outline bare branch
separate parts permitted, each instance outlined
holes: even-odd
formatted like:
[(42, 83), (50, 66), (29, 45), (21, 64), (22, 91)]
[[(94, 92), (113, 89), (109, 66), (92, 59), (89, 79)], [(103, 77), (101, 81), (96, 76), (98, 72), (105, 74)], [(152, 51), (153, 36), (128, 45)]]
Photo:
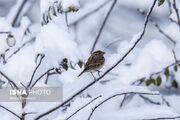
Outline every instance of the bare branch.
[[(13, 27), (18, 24), (17, 22), (21, 16), (28, 12), (29, 10), (32, 6), (35, 1), (36, 0), (23, 0), (20, 5), (16, 12), (15, 13), (13, 20), (11, 20), (11, 23)], [(26, 7), (26, 10), (24, 9), (27, 4), (28, 4), (28, 10)]]
[(114, 44), (121, 41), (120, 38), (118, 38), (113, 41), (109, 43), (105, 46), (104, 51)]
[(51, 73), (50, 72), (48, 73), (47, 74), (45, 82), (46, 85), (48, 82), (49, 77), (53, 75), (60, 74), (55, 71)]
[(21, 119), (21, 117), (15, 113), (11, 110), (10, 110), (7, 108), (1, 105), (0, 106), (0, 107), (11, 113), (18, 118)]
[[(176, 44), (176, 41), (171, 37), (163, 31), (163, 30), (155, 21), (150, 18), (149, 17), (150, 22), (152, 22), (159, 32), (163, 35), (174, 44)], [(139, 9), (136, 10), (144, 16), (145, 14), (146, 13)]]
[(31, 79), (27, 87), (28, 88), (29, 88), (33, 80), (35, 74), (37, 70), (41, 64), (43, 57), (44, 59), (44, 54), (43, 56), (42, 54), (40, 60), (33, 73), (31, 77)]
[(154, 100), (149, 99), (149, 98), (142, 95), (138, 95), (143, 99), (145, 100), (143, 101), (148, 101), (149, 103), (157, 105), (161, 105), (161, 103), (153, 101)]
[(9, 34), (11, 32), (7, 31), (9, 32), (0, 32), (0, 34)]
[(177, 18), (177, 22), (179, 26), (180, 29), (180, 20), (179, 11), (176, 5), (176, 0), (173, 0), (173, 7), (175, 11)]
[(174, 117), (161, 117), (157, 118), (145, 119), (141, 119), (144, 120), (174, 120), (180, 118), (180, 116), (176, 116)]
[(158, 93), (150, 93), (136, 92), (125, 92), (127, 93), (116, 94), (110, 97), (109, 97), (101, 102), (96, 106), (93, 108), (91, 113), (88, 118), (88, 120), (90, 120), (93, 114), (97, 108), (106, 102), (110, 100), (115, 97), (124, 95), (129, 94), (134, 94), (147, 95), (161, 95)]
[(109, 17), (114, 7), (117, 2), (117, 0), (114, 0), (114, 1), (111, 6), (106, 16), (105, 17), (104, 21), (103, 22), (97, 35), (92, 47), (91, 52), (91, 54), (94, 50), (98, 41), (100, 36), (107, 21), (107, 20)]
[(154, 23), (155, 27), (157, 28), (159, 32), (172, 42), (174, 44), (178, 43), (171, 37), (162, 30), (157, 23)]
[(13, 80), (12, 80), (1, 71), (0, 72), (0, 73), (3, 77), (7, 79), (9, 83), (11, 83), (18, 91), (19, 88), (18, 87)]
[(15, 17), (12, 22), (12, 26), (15, 26), (15, 24), (23, 8), (27, 1), (28, 0), (23, 0), (23, 1), (20, 6), (15, 16)]
[(92, 100), (80, 108), (67, 118), (64, 120), (68, 120), (69, 119), (80, 111), (90, 104), (97, 99), (103, 96), (101, 96), (101, 95), (97, 97)]
[[(172, 14), (172, 5), (170, 0), (167, 0), (169, 9), (169, 16)], [(176, 21), (170, 17), (169, 17), (170, 21), (178, 25), (177, 21)]]
[(17, 51), (16, 49), (10, 56), (9, 55), (7, 59), (6, 57), (5, 63), (6, 62), (16, 54), (23, 48), (28, 44), (35, 40), (35, 38), (32, 39), (22, 44), (23, 45), (18, 48), (17, 47)]
[(31, 85), (30, 89), (32, 89), (36, 84), (40, 79), (41, 81), (41, 77), (42, 78), (46, 75), (51, 71), (55, 69), (53, 68), (52, 68), (48, 70), (35, 80), (35, 82)]
[(162, 70), (151, 74), (150, 77), (154, 75), (156, 75), (162, 73), (165, 69), (173, 66), (177, 64), (178, 63), (180, 63), (180, 60), (176, 61), (178, 62), (173, 63), (162, 69)]
[(178, 61), (174, 50), (172, 50), (172, 54), (173, 52), (175, 62), (178, 63)]
[(83, 20), (89, 16), (96, 12), (102, 8), (106, 5), (111, 1), (113, 0), (108, 0), (106, 1), (93, 10), (87, 13), (79, 18), (75, 21), (71, 23), (69, 23), (69, 26), (72, 26)]
[[(144, 77), (140, 79), (135, 81), (136, 82), (131, 83), (131, 85), (135, 85), (139, 86), (140, 85), (145, 81), (145, 77)], [(126, 94), (125, 94), (121, 103), (120, 104), (120, 108), (122, 108), (126, 99), (130, 96)]]
[(157, 0), (154, 0), (154, 1), (148, 13), (147, 12), (147, 16), (146, 16), (142, 32), (140, 35), (140, 36), (134, 44), (124, 56), (122, 56), (122, 57), (118, 62), (117, 60), (116, 64), (112, 65), (109, 69), (105, 71), (103, 75), (96, 79), (97, 80), (90, 83), (80, 90), (75, 94), (70, 97), (62, 103), (59, 105), (51, 109), (46, 112), (41, 114), (34, 119), (37, 120), (38, 120), (43, 117), (47, 115), (61, 107), (66, 104), (73, 99), (78, 95), (93, 85), (97, 82), (99, 81), (118, 65), (124, 60), (127, 56), (136, 46), (142, 38), (145, 32), (149, 17), (152, 12), (153, 9), (155, 5)]

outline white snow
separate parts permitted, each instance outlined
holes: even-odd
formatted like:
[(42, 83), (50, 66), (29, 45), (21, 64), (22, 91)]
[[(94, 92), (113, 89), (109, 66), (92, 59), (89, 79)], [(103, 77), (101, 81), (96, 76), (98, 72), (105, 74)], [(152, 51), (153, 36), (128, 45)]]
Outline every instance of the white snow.
[[(37, 54), (44, 54), (45, 56), (34, 77), (33, 82), (46, 71), (51, 68), (59, 68), (59, 65), (64, 58), (67, 58), (69, 67), (67, 71), (63, 70), (61, 74), (57, 74), (49, 77), (48, 84), (43, 83), (47, 76), (45, 75), (35, 86), (43, 86), (50, 87), (59, 86), (63, 87), (63, 102), (94, 81), (94, 79), (90, 73), (86, 73), (79, 77), (76, 76), (85, 68), (81, 68), (76, 64), (80, 59), (85, 63), (90, 55), (90, 50), (104, 18), (112, 2), (111, 1), (101, 9), (95, 12), (91, 15), (81, 21), (77, 22), (87, 14), (90, 13), (106, 2), (108, 0), (93, 0), (89, 1), (83, 0), (58, 0), (58, 3), (62, 3), (63, 13), (56, 16), (52, 16), (48, 24), (40, 26), (40, 23), (33, 23), (28, 17), (24, 16), (21, 20), (19, 27), (12, 27), (10, 24), (18, 7), (22, 2), (22, 0), (18, 0), (17, 4), (11, 9), (7, 19), (0, 17), (0, 32), (11, 32), (15, 39), (16, 45), (11, 40), (12, 47), (7, 46), (7, 34), (0, 34), (0, 54), (5, 54), (5, 59), (8, 62), (3, 64), (1, 57), (0, 62), (0, 70), (4, 73), (19, 86), (28, 84), (32, 76), (33, 72), (38, 64), (35, 60)], [(64, 106), (41, 119), (60, 120), (64, 120), (76, 111), (96, 97), (101, 95), (101, 97), (94, 101), (72, 117), (70, 120), (87, 120), (94, 107), (110, 97), (117, 94), (119, 95), (107, 101), (95, 110), (92, 116), (92, 120), (129, 120), (152, 119), (164, 117), (175, 117), (180, 115), (179, 89), (170, 89), (166, 86), (171, 82), (167, 82), (163, 72), (160, 74), (162, 77), (162, 83), (160, 87), (153, 86), (147, 87), (144, 83), (140, 86), (132, 86), (131, 83), (143, 77), (148, 77), (152, 73), (163, 70), (167, 66), (175, 62), (174, 56), (172, 52), (172, 48), (176, 53), (178, 61), (180, 57), (180, 42), (179, 25), (169, 22), (169, 12), (167, 8), (167, 2), (160, 7), (156, 6), (151, 17), (155, 21), (163, 28), (164, 32), (174, 39), (178, 43), (174, 45), (165, 37), (157, 31), (153, 24), (148, 23), (145, 34), (140, 42), (126, 58), (122, 62), (99, 81), (84, 91), (71, 101), (69, 106)], [(136, 43), (142, 32), (137, 32), (143, 29), (144, 17), (135, 11), (138, 7), (146, 11), (152, 3), (152, 1), (138, 0), (140, 1), (122, 0), (117, 3), (107, 22), (98, 42), (95, 50), (104, 50), (105, 46), (118, 38), (120, 40), (107, 49), (105, 49), (106, 54), (105, 56), (106, 60), (105, 65), (102, 69), (100, 75), (125, 55)], [(0, 104), (13, 111), (19, 115), (23, 112), (37, 112), (26, 116), (27, 120), (33, 120), (37, 116), (59, 105), (59, 102), (28, 102), (23, 110), (20, 102), (0, 102)], [(41, 0), (40, 6), (41, 10), (41, 15), (45, 12), (47, 12), (49, 7), (53, 5), (56, 0)], [(1, 120), (19, 120), (8, 112), (0, 107)], [(174, 77), (180, 85), (180, 69), (175, 73), (171, 67), (169, 72), (174, 73)], [(139, 93), (128, 97), (122, 108), (119, 107), (126, 93)], [(143, 99), (137, 94), (147, 93), (143, 96), (153, 101), (159, 103), (159, 105), (153, 104)], [(67, 19), (69, 27), (67, 26), (65, 14), (71, 8), (80, 9), (76, 12), (68, 13)], [(8, 87), (9, 85), (6, 79), (1, 74), (0, 79), (7, 82), (2, 87)], [(163, 100), (162, 95), (169, 102), (170, 106), (167, 106)], [(177, 20), (174, 10), (170, 17)], [(75, 65), (74, 70), (70, 66), (70, 61)], [(99, 78), (98, 74), (94, 73), (95, 78)], [(176, 1), (179, 8), (179, 1)], [(26, 31), (29, 27), (30, 32)], [(25, 30), (28, 34), (24, 35)], [(22, 47), (27, 41), (28, 43)], [(13, 53), (20, 49), (17, 53)], [(74, 25), (75, 21), (78, 23)]]

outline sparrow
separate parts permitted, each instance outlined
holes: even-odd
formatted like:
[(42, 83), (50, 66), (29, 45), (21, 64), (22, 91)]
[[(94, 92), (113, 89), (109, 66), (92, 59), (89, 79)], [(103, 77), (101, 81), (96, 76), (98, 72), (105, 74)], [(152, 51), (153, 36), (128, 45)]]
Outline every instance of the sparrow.
[(80, 76), (85, 72), (92, 72), (90, 73), (94, 72), (98, 72), (97, 71), (99, 72), (100, 69), (104, 66), (105, 60), (104, 56), (105, 52), (99, 50), (94, 52), (93, 52), (89, 58), (88, 59), (85, 65), (84, 70), (77, 76), (79, 77)]

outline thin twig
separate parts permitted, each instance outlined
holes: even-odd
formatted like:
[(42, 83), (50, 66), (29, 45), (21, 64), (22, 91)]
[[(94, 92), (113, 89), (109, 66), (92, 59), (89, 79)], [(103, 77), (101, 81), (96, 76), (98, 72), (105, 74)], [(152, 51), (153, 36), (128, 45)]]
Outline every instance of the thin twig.
[(176, 5), (176, 0), (173, 0), (173, 7), (175, 11), (177, 18), (177, 22), (179, 26), (180, 29), (180, 20), (179, 11)]
[(80, 108), (67, 118), (64, 120), (68, 120), (69, 119), (80, 111), (90, 104), (97, 99), (103, 96), (101, 96), (101, 95), (97, 97), (92, 100)]
[(109, 97), (101, 102), (93, 108), (91, 113), (88, 118), (88, 120), (90, 120), (93, 114), (97, 108), (106, 102), (115, 97), (124, 95), (129, 94), (134, 94), (147, 95), (161, 95), (158, 93), (150, 93), (136, 92), (125, 92), (127, 93), (123, 93), (112, 95), (114, 96)]
[(22, 11), (24, 7), (24, 6), (28, 0), (23, 0), (23, 1), (18, 9), (17, 13), (16, 13), (15, 17), (12, 22), (12, 26), (16, 26), (15, 25), (18, 19), (20, 14)]
[(37, 120), (38, 120), (43, 117), (49, 114), (54, 111), (63, 106), (73, 99), (78, 95), (80, 94), (87, 89), (93, 85), (97, 82), (99, 81), (118, 65), (125, 59), (128, 55), (136, 46), (142, 38), (145, 33), (146, 28), (150, 14), (151, 14), (153, 9), (155, 5), (157, 0), (154, 0), (154, 1), (148, 13), (147, 12), (147, 16), (146, 16), (142, 32), (140, 35), (140, 36), (134, 44), (124, 56), (122, 56), (122, 58), (113, 65), (106, 71), (105, 71), (103, 75), (102, 75), (94, 81), (90, 83), (83, 88), (81, 89), (75, 94), (70, 97), (59, 105), (41, 114), (34, 119)]
[[(131, 84), (131, 85), (135, 85), (139, 86), (140, 85), (145, 81), (145, 77), (144, 77), (140, 79), (135, 81), (132, 83)], [(120, 108), (122, 108), (126, 99), (130, 96), (126, 94), (125, 94), (123, 98), (123, 99), (120, 104)]]
[(180, 116), (176, 116), (174, 117), (163, 117), (155, 118), (145, 119), (141, 119), (144, 120), (174, 120), (180, 118)]
[(109, 17), (114, 7), (117, 2), (117, 0), (114, 0), (114, 1), (111, 6), (107, 14), (106, 15), (104, 20), (100, 28), (95, 40), (91, 49), (91, 54), (93, 52), (99, 39), (105, 25), (107, 21), (107, 20)]
[(176, 21), (170, 17), (170, 16), (172, 13), (172, 5), (170, 0), (167, 0), (169, 9), (169, 19), (170, 21), (178, 25), (180, 25), (176, 22), (178, 21)]
[(178, 63), (180, 63), (180, 60), (177, 60), (177, 62), (171, 64), (159, 71), (151, 74), (150, 77), (151, 77), (158, 74), (162, 73), (165, 69), (173, 66), (177, 64)]
[(178, 63), (178, 61), (174, 50), (172, 50), (172, 54), (173, 52), (175, 62)]
[(16, 50), (9, 56), (8, 55), (8, 59), (7, 57), (5, 61), (6, 61), (6, 62), (16, 54), (23, 48), (28, 44), (35, 40), (35, 38), (33, 38), (33, 39), (26, 42), (21, 45), (23, 46), (21, 46)]
[(51, 73), (49, 71), (49, 74), (48, 72), (45, 80), (45, 84), (49, 83), (48, 82), (49, 77), (53, 75), (60, 74), (55, 71)]
[(35, 82), (31, 85), (30, 89), (32, 89), (36, 84), (40, 79), (41, 81), (41, 77), (42, 78), (46, 75), (51, 71), (55, 69), (53, 68), (52, 68), (48, 70), (35, 80)]
[(1, 104), (0, 107), (11, 113), (18, 118), (21, 119), (21, 117), (15, 113), (11, 110), (10, 110), (3, 106)]
[[(151, 73), (150, 76), (151, 78), (153, 76), (161, 73), (164, 72), (165, 69), (173, 66), (180, 63), (180, 60), (177, 60), (176, 58), (176, 62), (169, 65), (161, 70), (157, 72)], [(137, 80), (130, 84), (133, 85), (137, 85), (138, 86), (145, 82), (146, 77), (142, 77), (141, 79)], [(120, 105), (120, 108), (123, 106), (125, 101), (129, 95), (125, 95)], [(169, 102), (162, 96), (162, 99), (164, 103), (168, 106), (170, 106)]]
[(142, 95), (138, 95), (143, 99), (145, 100), (143, 101), (147, 101), (152, 104), (158, 105), (162, 104), (161, 103), (153, 101), (154, 100), (149, 99), (149, 98)]
[(71, 23), (69, 23), (69, 26), (72, 26), (83, 20), (94, 13), (101, 9), (111, 1), (113, 0), (108, 0), (106, 1), (100, 5), (96, 8), (84, 15), (79, 18), (75, 21)]
[[(163, 31), (163, 30), (153, 19), (149, 18), (150, 22), (152, 22), (159, 32), (163, 35), (174, 44), (176, 44), (176, 41), (171, 37)], [(136, 10), (144, 16), (145, 14), (145, 12), (139, 9)]]
[(169, 102), (165, 99), (163, 95), (161, 95), (161, 97), (164, 103), (169, 107), (171, 106)]
[(1, 71), (0, 72), (0, 73), (3, 77), (7, 79), (9, 83), (11, 83), (18, 91), (19, 88), (18, 87), (13, 80), (12, 80)]
[[(164, 72), (165, 69), (173, 66), (180, 63), (180, 60), (177, 60), (176, 58), (176, 62), (169, 65), (161, 70), (157, 72), (151, 73), (150, 76), (151, 78), (153, 76), (161, 73)], [(137, 85), (138, 86), (145, 82), (146, 77), (142, 77), (141, 79), (137, 80), (130, 84), (133, 85)], [(121, 103), (120, 104), (120, 108), (123, 107), (125, 101), (129, 95), (124, 95), (124, 97)], [(169, 102), (162, 96), (162, 99), (164, 103), (168, 106), (170, 106)]]
[(171, 37), (162, 30), (157, 23), (154, 23), (155, 27), (157, 28), (159, 32), (172, 42), (174, 44), (178, 43)]
[(43, 56), (42, 54), (39, 62), (35, 69), (36, 70), (34, 70), (29, 83), (27, 87), (28, 88), (29, 88), (33, 80), (35, 74), (37, 70), (41, 64), (43, 57), (44, 59), (44, 54)]
[(9, 34), (11, 32), (0, 32), (0, 34)]
[(121, 41), (120, 38), (118, 38), (113, 41), (109, 43), (105, 46), (103, 51), (107, 50), (109, 47), (116, 43)]

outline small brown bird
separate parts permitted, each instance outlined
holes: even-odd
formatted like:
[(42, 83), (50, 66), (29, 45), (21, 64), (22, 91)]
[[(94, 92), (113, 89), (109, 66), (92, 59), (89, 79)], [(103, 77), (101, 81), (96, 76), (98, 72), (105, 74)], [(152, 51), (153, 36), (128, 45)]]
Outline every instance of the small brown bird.
[(96, 71), (100, 72), (99, 71), (103, 66), (105, 62), (105, 60), (104, 56), (105, 52), (99, 50), (94, 52), (93, 52), (90, 57), (89, 57), (87, 62), (86, 62), (84, 70), (77, 76), (79, 77), (80, 76), (85, 72), (92, 72), (90, 73), (94, 72), (98, 72)]

